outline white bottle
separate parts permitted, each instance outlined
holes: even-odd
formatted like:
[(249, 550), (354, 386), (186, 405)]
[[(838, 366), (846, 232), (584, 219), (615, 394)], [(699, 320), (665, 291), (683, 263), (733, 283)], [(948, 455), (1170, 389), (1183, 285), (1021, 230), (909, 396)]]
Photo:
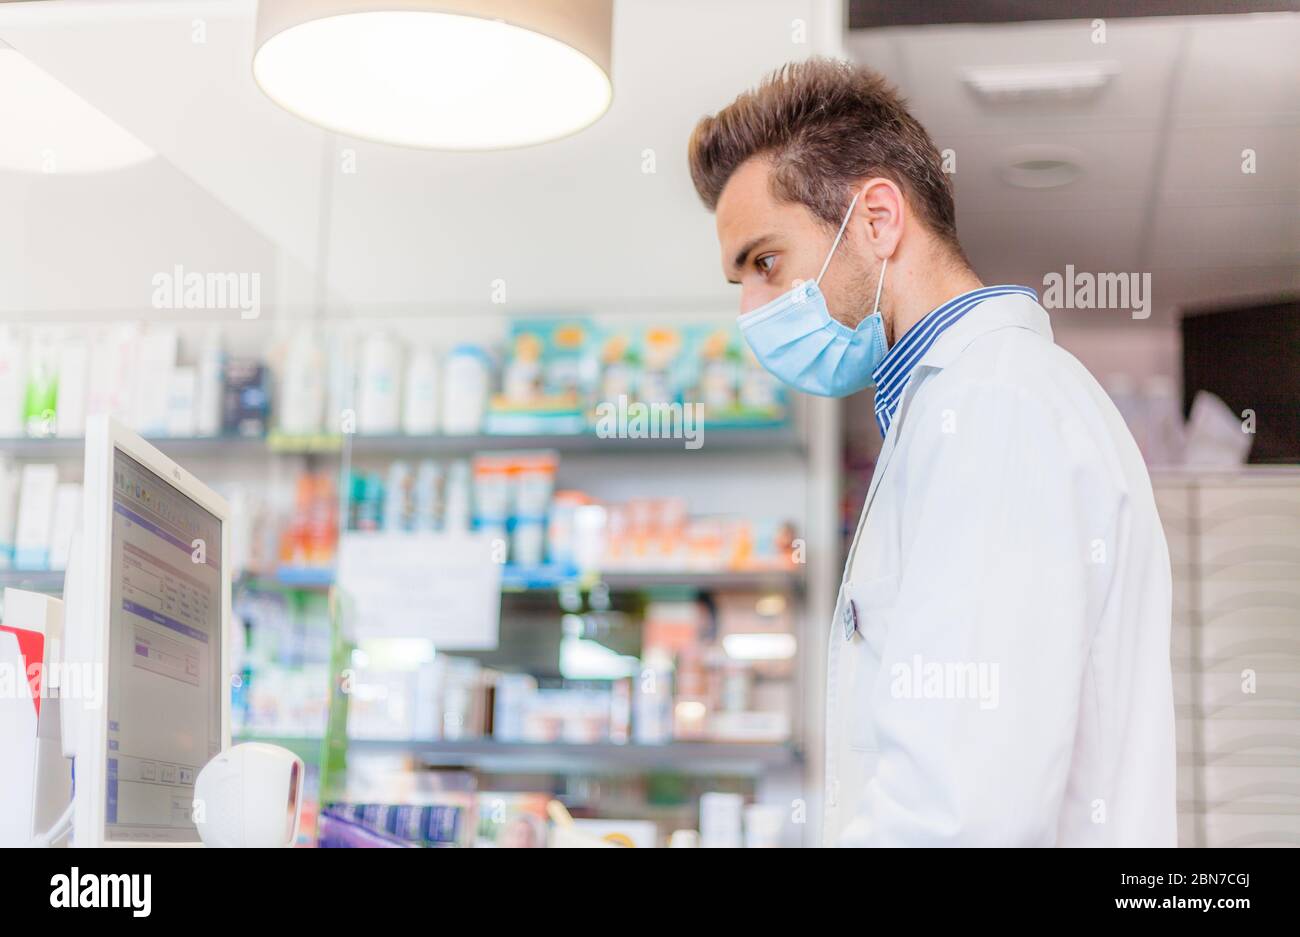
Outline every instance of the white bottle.
[(326, 416), (325, 420), (326, 432), (332, 434), (356, 432), (357, 380), (355, 337), (347, 328), (338, 325), (330, 332), (327, 343), (328, 367)]
[(62, 342), (59, 349), (58, 368), (58, 386), (56, 420), (56, 435), (63, 438), (79, 438), (84, 435), (88, 390), (87, 386), (89, 363), (89, 345), (82, 337), (69, 337)]
[(466, 460), (457, 460), (451, 464), (447, 477), (444, 504), (444, 530), (453, 533), (463, 533), (469, 531), (471, 519), (470, 466)]
[(14, 559), (18, 496), (20, 485), (20, 468), (6, 456), (0, 453), (0, 569), (13, 569)]
[[(167, 436), (171, 438), (187, 439), (195, 436), (197, 369), (189, 366), (179, 366), (173, 369), (169, 390), (167, 409)], [(63, 405), (61, 384), (60, 388), (59, 421), (60, 434), (62, 434)]]
[(310, 331), (305, 327), (297, 330), (290, 342), (285, 356), (283, 381), (281, 386), (279, 427), (284, 433), (292, 435), (313, 435), (322, 432), (326, 391), (322, 352), (318, 343)]
[(134, 416), (134, 397), (136, 390), (139, 352), (142, 342), (140, 323), (135, 322), (118, 322), (97, 330), (92, 341), (92, 352), (90, 361), (86, 412), (88, 416), (107, 414), (124, 423), (130, 423)]
[(442, 403), (442, 426), (444, 434), (471, 435), (481, 431), (486, 411), (490, 378), (490, 365), (486, 352), (474, 345), (462, 345), (455, 347), (447, 360), (444, 371)]
[(21, 342), (7, 327), (0, 326), (0, 438), (16, 438), (24, 435), (23, 416), (26, 379), (26, 360)]
[[(26, 434), (35, 437), (54, 436), (56, 415), (54, 404), (56, 399), (59, 335), (57, 329), (39, 328), (32, 332), (27, 353), (27, 386), (24, 404)], [(40, 402), (35, 405), (41, 409), (31, 412), (26, 412), (34, 395)]]
[(360, 434), (373, 435), (396, 434), (400, 427), (401, 410), (400, 405), (401, 350), (395, 341), (383, 333), (377, 333), (367, 338), (362, 348), (357, 413), (357, 429)]
[(412, 352), (408, 362), (403, 396), (402, 431), (409, 435), (424, 435), (436, 433), (438, 424), (439, 371), (437, 356), (431, 348), (419, 347)]
[(152, 325), (144, 333), (137, 347), (137, 356), (133, 370), (134, 404), (131, 426), (142, 436), (158, 437), (167, 435), (167, 410), (172, 372), (178, 360), (179, 337), (176, 328)]
[(222, 430), (223, 387), (223, 356), (220, 329), (213, 328), (206, 335), (199, 351), (195, 395), (195, 432), (197, 436), (208, 437), (220, 435)]
[(699, 802), (700, 826), (700, 842), (702, 848), (741, 848), (743, 841), (743, 812), (744, 802), (741, 794), (726, 792), (709, 792), (701, 795)]

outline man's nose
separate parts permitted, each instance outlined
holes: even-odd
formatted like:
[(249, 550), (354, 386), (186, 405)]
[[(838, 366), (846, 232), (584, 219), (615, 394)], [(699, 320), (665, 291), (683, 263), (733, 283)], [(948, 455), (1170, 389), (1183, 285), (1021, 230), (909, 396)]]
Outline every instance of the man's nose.
[(741, 293), (740, 310), (739, 314), (743, 315), (764, 305), (779, 294), (769, 289), (747, 285), (743, 285)]

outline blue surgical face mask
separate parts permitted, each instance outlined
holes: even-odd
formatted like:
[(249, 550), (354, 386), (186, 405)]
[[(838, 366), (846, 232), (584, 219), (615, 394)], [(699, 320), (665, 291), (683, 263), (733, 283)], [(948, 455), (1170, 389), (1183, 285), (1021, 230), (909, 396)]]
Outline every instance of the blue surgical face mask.
[(859, 391), (873, 384), (872, 373), (884, 357), (887, 347), (879, 306), (887, 259), (882, 265), (872, 313), (853, 330), (831, 317), (819, 285), (839, 244), (857, 201), (856, 197), (850, 205), (817, 279), (800, 284), (776, 299), (739, 317), (738, 324), (744, 337), (760, 363), (781, 381), (809, 394), (828, 397), (843, 397)]

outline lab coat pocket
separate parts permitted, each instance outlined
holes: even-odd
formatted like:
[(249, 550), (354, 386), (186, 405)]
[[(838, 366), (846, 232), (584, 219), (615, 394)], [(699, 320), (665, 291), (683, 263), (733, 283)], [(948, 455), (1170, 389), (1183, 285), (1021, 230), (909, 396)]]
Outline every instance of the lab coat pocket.
[(879, 678), (885, 643), (892, 621), (898, 586), (898, 575), (891, 575), (859, 584), (851, 583), (846, 587), (844, 610), (845, 651), (852, 669), (851, 690), (848, 701), (850, 709), (845, 718), (850, 747), (857, 750), (875, 751), (877, 747), (872, 716), (872, 697)]

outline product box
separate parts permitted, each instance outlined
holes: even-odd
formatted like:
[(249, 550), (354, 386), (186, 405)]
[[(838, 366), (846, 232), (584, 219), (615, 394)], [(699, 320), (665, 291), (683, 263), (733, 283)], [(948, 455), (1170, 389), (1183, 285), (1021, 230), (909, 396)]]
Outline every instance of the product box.
[(154, 327), (145, 331), (139, 343), (135, 374), (136, 384), (132, 425), (140, 435), (148, 437), (166, 436), (168, 432), (168, 409), (171, 396), (172, 372), (176, 364), (179, 340), (176, 329)]
[(586, 319), (523, 319), (512, 322), (501, 390), (491, 398), (485, 426), (487, 433), (506, 435), (568, 434), (581, 433), (586, 427), (586, 407), (593, 390), (596, 370), (593, 355), (593, 328)]
[(0, 438), (12, 438), (24, 435), (23, 412), (27, 365), (26, 355), (21, 340), (5, 326), (0, 326)]
[(21, 469), (5, 456), (0, 455), (0, 569), (9, 569), (13, 567), (19, 490), (21, 482)]
[(709, 428), (765, 428), (784, 424), (788, 418), (787, 392), (778, 381), (763, 369), (734, 324), (697, 325), (688, 330), (687, 345), (691, 371), (685, 392), (690, 399), (702, 402)]
[(81, 522), (83, 498), (83, 489), (79, 483), (63, 483), (58, 485), (55, 494), (50, 551), (49, 568), (53, 570), (66, 570), (75, 533)]
[[(197, 435), (197, 405), (198, 373), (194, 367), (177, 367), (173, 370), (169, 386), (166, 421), (166, 435), (172, 438), (190, 438)], [(62, 427), (62, 410), (60, 416), (60, 430)], [(59, 405), (62, 409), (62, 394)]]
[(79, 438), (84, 436), (86, 411), (88, 399), (89, 346), (84, 339), (70, 337), (61, 342), (59, 350), (56, 425), (56, 434), (62, 438)]
[(269, 394), (267, 370), (263, 364), (255, 359), (243, 358), (230, 358), (224, 364), (223, 431), (227, 434), (256, 437), (264, 436), (267, 430), (269, 413)]
[(12, 692), (0, 698), (0, 784), (0, 847), (28, 846), (33, 836), (50, 828), (65, 808), (72, 794), (70, 763), (62, 754), (56, 689), (47, 679), (63, 638), (63, 602), (48, 596), (6, 587), (4, 591), (4, 623), (0, 625), (0, 668), (18, 677)]
[(475, 845), (479, 847), (512, 848), (544, 848), (547, 843), (547, 805), (551, 796), (544, 793), (509, 793), (485, 791), (477, 793), (477, 828)]
[(29, 570), (45, 570), (49, 568), (55, 500), (58, 483), (58, 471), (56, 465), (31, 463), (24, 466), (22, 471), (15, 542), (15, 568)]

